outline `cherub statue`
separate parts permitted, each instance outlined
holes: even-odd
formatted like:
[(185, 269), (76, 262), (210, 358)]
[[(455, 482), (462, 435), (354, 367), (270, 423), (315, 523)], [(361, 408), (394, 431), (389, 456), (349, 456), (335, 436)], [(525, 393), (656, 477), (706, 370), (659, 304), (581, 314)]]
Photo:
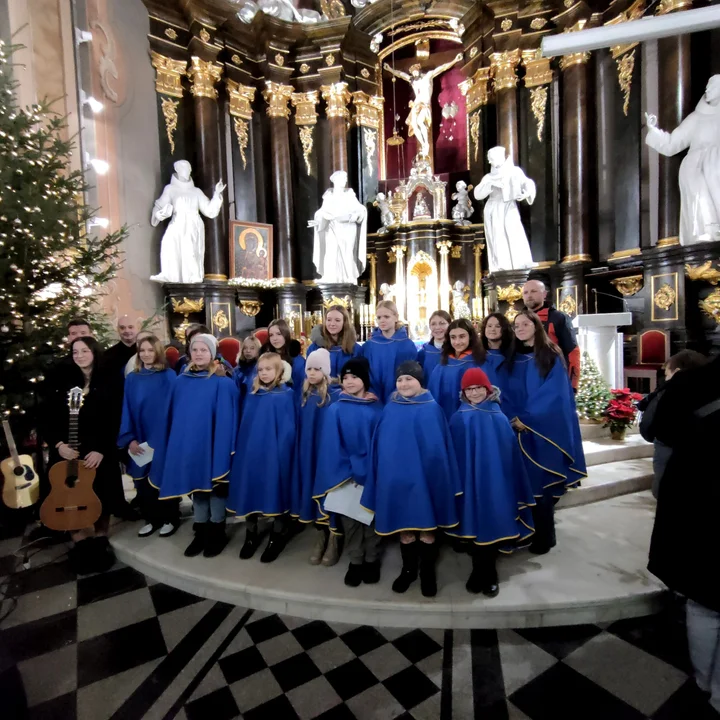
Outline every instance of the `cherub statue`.
[(380, 211), (382, 227), (378, 231), (379, 234), (385, 234), (389, 225), (393, 224), (394, 220), (394, 215), (390, 207), (390, 199), (384, 193), (379, 192), (376, 197), (375, 201), (373, 202), (373, 206), (377, 207)]
[(453, 307), (453, 313), (454, 319), (458, 319), (462, 318), (469, 319), (471, 318), (471, 312), (467, 300), (464, 283), (459, 280), (452, 285)]
[(456, 192), (451, 195), (451, 199), (457, 201), (453, 207), (451, 212), (452, 218), (458, 226), (467, 226), (471, 224), (469, 218), (473, 215), (474, 209), (469, 194), (473, 187), (472, 185), (468, 186), (464, 181), (461, 180), (456, 183)]
[(393, 300), (395, 293), (395, 285), (391, 285), (387, 283), (382, 283), (380, 287), (379, 292), (383, 299), (384, 300)]

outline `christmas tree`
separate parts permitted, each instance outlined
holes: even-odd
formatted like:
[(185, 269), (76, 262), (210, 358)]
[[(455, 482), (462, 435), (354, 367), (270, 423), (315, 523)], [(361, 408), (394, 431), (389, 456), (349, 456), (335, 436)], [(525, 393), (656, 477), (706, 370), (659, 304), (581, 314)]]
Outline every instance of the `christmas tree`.
[(104, 316), (98, 302), (108, 281), (114, 277), (118, 268), (119, 245), (126, 236), (125, 228), (109, 234), (93, 224), (94, 211), (84, 205), (83, 200), (87, 187), (82, 172), (69, 170), (73, 143), (61, 137), (66, 122), (45, 102), (22, 109), (17, 106), (16, 92), (17, 84), (12, 75), (12, 55), (15, 47), (0, 43), (0, 412), (4, 416), (27, 413), (25, 428), (33, 427), (29, 413), (36, 405), (36, 391), (48, 368), (61, 352), (68, 320), (78, 316), (88, 319), (95, 329), (103, 325)]
[(597, 366), (588, 353), (584, 352), (582, 358), (580, 375), (576, 397), (577, 414), (583, 419), (600, 420), (605, 409), (610, 399), (610, 388), (600, 373)]

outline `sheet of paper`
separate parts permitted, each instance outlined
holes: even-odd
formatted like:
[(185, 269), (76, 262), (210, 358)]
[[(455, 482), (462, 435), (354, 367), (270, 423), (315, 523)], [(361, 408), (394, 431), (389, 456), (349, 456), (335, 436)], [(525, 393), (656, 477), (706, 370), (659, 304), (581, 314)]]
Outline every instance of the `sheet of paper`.
[(323, 506), (326, 512), (335, 512), (360, 522), (366, 525), (370, 525), (375, 515), (362, 507), (360, 503), (363, 492), (363, 487), (349, 481), (329, 493), (324, 500)]
[(143, 467), (152, 461), (154, 454), (154, 450), (149, 446), (147, 442), (143, 442), (138, 446), (145, 451), (143, 454), (134, 455), (130, 453), (130, 456), (133, 460), (139, 467)]

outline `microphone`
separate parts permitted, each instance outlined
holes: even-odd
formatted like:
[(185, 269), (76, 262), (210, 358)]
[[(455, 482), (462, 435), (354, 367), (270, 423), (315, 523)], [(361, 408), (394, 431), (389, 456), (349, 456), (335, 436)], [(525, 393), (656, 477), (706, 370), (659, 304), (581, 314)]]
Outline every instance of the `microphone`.
[(616, 300), (621, 300), (623, 304), (623, 311), (630, 312), (626, 299), (622, 296), (620, 297), (603, 292), (598, 291), (597, 289), (593, 288), (592, 291), (595, 295), (595, 311), (597, 315), (597, 295), (601, 295), (606, 296), (612, 298)]

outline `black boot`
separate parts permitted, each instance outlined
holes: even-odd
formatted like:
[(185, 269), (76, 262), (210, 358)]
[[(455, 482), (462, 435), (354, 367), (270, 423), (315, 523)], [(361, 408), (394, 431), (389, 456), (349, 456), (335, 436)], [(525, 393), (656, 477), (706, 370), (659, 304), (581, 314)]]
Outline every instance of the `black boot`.
[(286, 534), (273, 530), (270, 535), (270, 538), (266, 547), (261, 556), (260, 561), (263, 563), (270, 563), (275, 561), (286, 545), (287, 539)]
[(405, 593), (413, 582), (417, 579), (418, 573), (418, 540), (408, 544), (401, 543), (401, 553), (403, 564), (401, 574), (397, 577), (392, 586), (393, 591), (397, 593)]
[(482, 593), (488, 597), (496, 597), (499, 592), (498, 578), (497, 574), (496, 565), (497, 552), (493, 549), (487, 548), (476, 547), (472, 556), (473, 566), (473, 570), (466, 584), (467, 591), (474, 594)]
[(254, 526), (246, 524), (246, 531), (245, 540), (239, 555), (240, 559), (249, 559), (253, 557), (259, 545), (261, 540), (257, 525)]
[(361, 583), (363, 579), (363, 572), (364, 564), (350, 564), (349, 566), (344, 579), (344, 584), (350, 587), (358, 587)]
[(224, 521), (220, 523), (210, 522), (208, 528), (208, 535), (206, 544), (203, 553), (204, 557), (210, 558), (215, 557), (220, 554), (227, 544), (228, 540), (225, 529), (226, 525)]
[(209, 523), (194, 523), (193, 527), (195, 534), (194, 538), (190, 544), (186, 549), (184, 553), (185, 557), (193, 557), (197, 556), (203, 552), (205, 548), (207, 540), (208, 530)]
[(426, 543), (418, 541), (419, 545), (421, 592), (424, 597), (434, 597), (437, 593), (436, 569), (437, 553), (436, 543)]

